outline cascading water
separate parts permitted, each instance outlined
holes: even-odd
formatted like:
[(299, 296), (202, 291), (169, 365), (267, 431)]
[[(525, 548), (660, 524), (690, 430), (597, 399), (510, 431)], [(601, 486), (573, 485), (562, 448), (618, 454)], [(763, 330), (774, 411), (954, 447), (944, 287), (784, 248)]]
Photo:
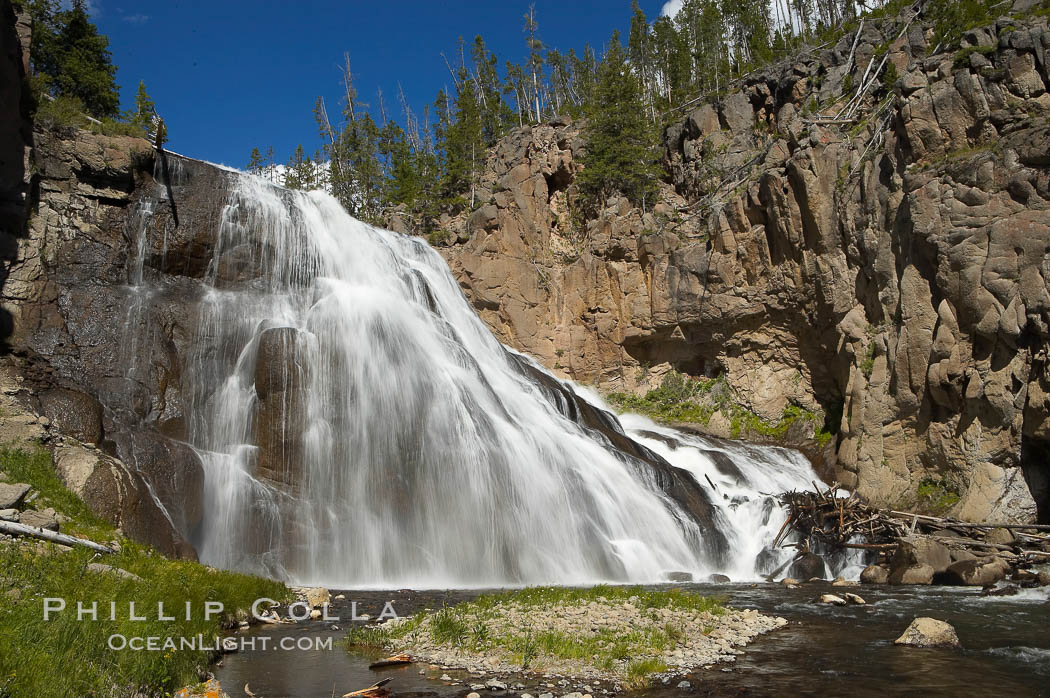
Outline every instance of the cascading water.
[(790, 553), (765, 549), (785, 519), (770, 494), (809, 487), (816, 476), (804, 458), (790, 451), (705, 441), (632, 417), (624, 419), (629, 439), (595, 396), (589, 399), (498, 342), (472, 310), (441, 257), (420, 239), (380, 230), (353, 219), (327, 194), (290, 192), (253, 176), (236, 174), (217, 232), (188, 380), (192, 386), (191, 441), (203, 459), (206, 477), (204, 515), (194, 540), (203, 562), (329, 586), (431, 587), (611, 581), (661, 582), (668, 571), (723, 572), (742, 580), (779, 566)]

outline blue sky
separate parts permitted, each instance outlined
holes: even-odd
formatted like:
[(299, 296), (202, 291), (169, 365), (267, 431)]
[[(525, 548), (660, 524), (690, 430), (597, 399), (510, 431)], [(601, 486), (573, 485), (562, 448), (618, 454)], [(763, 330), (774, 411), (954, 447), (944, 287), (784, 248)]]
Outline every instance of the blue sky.
[[(273, 145), (277, 160), (285, 161), (300, 141), (310, 153), (320, 144), (311, 112), (317, 95), (324, 95), (331, 114), (337, 110), (341, 93), (339, 68), (345, 51), (350, 51), (356, 86), (362, 100), (376, 106), (376, 89), (382, 88), (388, 112), (396, 112), (399, 80), (413, 109), (418, 113), (450, 79), (440, 52), (454, 59), (460, 34), (469, 40), (479, 32), (502, 60), (520, 61), (525, 51), (522, 25), (530, 0), (403, 0), (399, 2), (234, 0), (146, 2), (127, 0), (91, 0), (90, 7), (95, 24), (108, 36), (126, 108), (131, 105), (139, 79), (143, 80), (168, 126), (171, 150), (242, 168), (252, 148)], [(535, 0), (540, 37), (549, 47), (582, 49), (586, 41), (599, 48), (616, 27), (625, 32), (629, 26), (630, 0)], [(666, 0), (639, 0), (650, 21), (658, 16)]]

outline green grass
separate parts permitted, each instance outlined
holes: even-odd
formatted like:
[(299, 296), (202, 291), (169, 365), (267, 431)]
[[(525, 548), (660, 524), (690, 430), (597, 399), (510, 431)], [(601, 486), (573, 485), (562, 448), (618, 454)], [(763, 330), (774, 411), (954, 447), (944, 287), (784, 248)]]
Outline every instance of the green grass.
[(960, 499), (959, 494), (945, 478), (924, 478), (920, 483), (917, 491), (919, 508), (924, 511), (933, 515), (940, 516), (946, 514)]
[[(723, 377), (712, 379), (694, 379), (673, 370), (664, 377), (659, 387), (649, 391), (643, 396), (620, 392), (613, 393), (607, 396), (608, 401), (622, 411), (627, 411), (639, 413), (661, 422), (687, 422), (708, 424), (723, 394), (727, 394), (728, 386)], [(645, 364), (642, 369), (647, 373)]]
[(31, 449), (0, 447), (0, 470), (6, 473), (10, 481), (29, 483), (40, 495), (33, 505), (40, 510), (49, 506), (69, 517), (71, 521), (61, 527), (64, 532), (105, 542), (116, 536), (111, 526), (94, 515), (80, 499), (66, 488), (54, 469), (50, 452), (41, 447)]
[[(547, 666), (553, 660), (566, 660), (592, 666), (622, 679), (631, 686), (641, 686), (649, 675), (666, 670), (666, 666), (656, 654), (672, 650), (689, 640), (685, 631), (678, 623), (660, 620), (659, 609), (673, 609), (687, 615), (706, 613), (717, 616), (725, 613), (724, 598), (707, 597), (676, 588), (648, 590), (640, 587), (599, 585), (591, 588), (535, 587), (483, 595), (473, 601), (418, 615), (400, 622), (352, 629), (347, 634), (347, 648), (385, 648), (403, 650), (416, 639), (469, 652), (493, 654), (526, 670)], [(511, 609), (537, 619), (549, 618), (568, 608), (584, 605), (592, 602), (618, 606), (630, 601), (649, 622), (618, 632), (606, 627), (596, 632), (568, 632), (543, 624), (534, 627), (509, 629), (502, 613)], [(703, 633), (711, 633), (711, 625), (706, 625)]]
[[(195, 562), (167, 560), (148, 547), (121, 539), (121, 553), (101, 557), (82, 547), (64, 553), (47, 544), (13, 543), (0, 545), (0, 696), (68, 696), (149, 694), (157, 696), (198, 681), (197, 667), (205, 668), (211, 658), (206, 650), (145, 651), (109, 650), (106, 644), (109, 636), (177, 638), (201, 635), (211, 639), (235, 619), (238, 610), (247, 611), (258, 597), (286, 600), (291, 596), (284, 584), (241, 574), (213, 570)], [(62, 529), (101, 542), (121, 538), (112, 527), (93, 516), (79, 499), (63, 487), (50, 466), (50, 456), (44, 449), (28, 450), (0, 448), (0, 467), (12, 481), (25, 481), (41, 493), (39, 500), (73, 519)], [(88, 572), (85, 567), (94, 560), (138, 574), (141, 580)], [(48, 622), (43, 621), (43, 598), (65, 598), (68, 607)], [(98, 603), (98, 621), (77, 621), (76, 602)], [(204, 619), (205, 601), (222, 601), (226, 613)], [(127, 602), (135, 601), (137, 614), (153, 619), (131, 621)], [(175, 621), (157, 620), (157, 603), (163, 601), (166, 615), (177, 617)], [(108, 620), (111, 600), (117, 602), (116, 620)], [(191, 602), (191, 620), (185, 620), (185, 602)], [(19, 599), (6, 594), (11, 588), (19, 590)]]
[(724, 375), (711, 379), (690, 377), (673, 370), (663, 378), (659, 387), (649, 391), (643, 396), (620, 392), (608, 394), (606, 399), (621, 412), (633, 412), (645, 415), (656, 421), (668, 423), (681, 422), (708, 425), (715, 412), (721, 412), (729, 419), (731, 437), (736, 438), (751, 435), (777, 440), (782, 439), (791, 425), (801, 420), (808, 420), (813, 425), (814, 439), (823, 447), (831, 440), (833, 433), (827, 427), (825, 417), (822, 413), (810, 411), (796, 405), (788, 405), (776, 422), (769, 423), (740, 404)]

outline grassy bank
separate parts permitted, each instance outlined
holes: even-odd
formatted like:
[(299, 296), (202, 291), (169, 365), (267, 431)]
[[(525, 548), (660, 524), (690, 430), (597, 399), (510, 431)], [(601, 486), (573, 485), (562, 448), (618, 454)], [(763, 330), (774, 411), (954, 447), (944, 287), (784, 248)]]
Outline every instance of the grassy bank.
[[(647, 590), (637, 587), (599, 586), (585, 589), (539, 587), (482, 596), (474, 601), (379, 625), (355, 627), (347, 634), (348, 647), (373, 647), (388, 650), (408, 650), (433, 662), (466, 666), (478, 659), (493, 659), (501, 663), (504, 671), (555, 672), (566, 675), (597, 677), (620, 681), (629, 686), (644, 686), (652, 675), (668, 671), (671, 654), (699, 650), (728, 613), (721, 600), (677, 589)], [(706, 653), (699, 664), (718, 660), (712, 653)]]
[[(197, 563), (165, 559), (151, 549), (122, 539), (112, 527), (93, 516), (83, 503), (63, 486), (52, 468), (50, 454), (43, 448), (27, 451), (2, 448), (0, 452), (0, 468), (11, 482), (26, 482), (40, 493), (36, 507), (51, 506), (71, 519), (61, 531), (100, 542), (120, 541), (120, 554), (100, 556), (83, 548), (63, 552), (51, 544), (25, 541), (0, 543), (0, 696), (164, 695), (198, 680), (198, 669), (206, 668), (211, 657), (207, 650), (111, 650), (106, 646), (110, 636), (174, 638), (201, 636), (212, 642), (239, 609), (248, 609), (256, 598), (288, 599), (289, 593), (283, 584), (250, 576), (214, 570)], [(67, 608), (44, 622), (44, 597), (66, 599)], [(98, 620), (77, 620), (76, 601), (87, 607), (97, 601)], [(90, 562), (102, 563), (134, 574), (140, 579), (87, 569)], [(223, 602), (226, 612), (207, 620), (204, 611), (206, 601)], [(134, 601), (136, 614), (148, 618), (144, 621), (131, 621), (128, 603)], [(158, 620), (158, 602), (164, 602), (164, 614), (177, 620)], [(116, 601), (116, 620), (110, 620), (110, 603)], [(190, 620), (186, 619), (186, 602), (191, 604)]]

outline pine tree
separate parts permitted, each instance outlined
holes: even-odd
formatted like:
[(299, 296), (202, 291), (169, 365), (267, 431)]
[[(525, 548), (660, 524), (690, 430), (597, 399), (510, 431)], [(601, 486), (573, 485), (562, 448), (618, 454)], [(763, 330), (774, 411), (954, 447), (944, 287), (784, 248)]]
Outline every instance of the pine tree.
[(31, 46), (31, 57), (35, 71), (43, 78), (46, 92), (53, 97), (63, 96), (78, 99), (88, 113), (96, 117), (117, 117), (119, 109), (119, 89), (115, 82), (116, 67), (112, 63), (107, 39), (88, 18), (84, 0), (74, 0), (71, 9), (59, 12), (56, 0), (38, 0), (31, 5), (33, 20), (33, 40)]
[(290, 189), (306, 189), (309, 183), (309, 167), (308, 163), (309, 159), (305, 154), (302, 144), (298, 144), (294, 150), (292, 155), (287, 163), (285, 173), (283, 185)]
[(252, 174), (261, 175), (263, 172), (265, 165), (265, 160), (257, 147), (252, 149), (247, 167), (247, 171)]
[(157, 115), (154, 102), (147, 93), (144, 81), (140, 81), (136, 95), (135, 106), (133, 110), (126, 114), (126, 120), (131, 124), (141, 129), (144, 134), (148, 134), (152, 128)]
[(603, 61), (599, 69), (594, 101), (587, 115), (588, 121), (585, 130), (587, 149), (583, 160), (584, 168), (577, 177), (582, 203), (585, 210), (594, 211), (613, 193), (620, 192), (633, 203), (644, 207), (652, 203), (660, 170), (657, 165), (655, 129), (646, 117), (641, 88), (637, 77), (631, 70), (620, 42), (618, 33), (614, 33)]

